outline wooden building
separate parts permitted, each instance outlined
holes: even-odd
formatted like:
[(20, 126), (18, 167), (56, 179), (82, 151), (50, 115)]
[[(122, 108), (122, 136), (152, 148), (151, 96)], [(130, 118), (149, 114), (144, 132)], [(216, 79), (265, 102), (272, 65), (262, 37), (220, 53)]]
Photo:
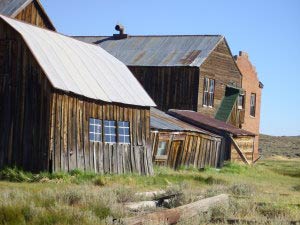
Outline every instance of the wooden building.
[(113, 173), (136, 172), (143, 174), (152, 174), (152, 169), (151, 153), (147, 151), (146, 146), (150, 136), (150, 107), (156, 105), (125, 65), (102, 49), (97, 46), (91, 45), (60, 34), (15, 20), (1, 15), (0, 20), (0, 162), (0, 168), (7, 166), (17, 166), (29, 171), (69, 171), (75, 168), (102, 173)]
[(160, 110), (166, 111), (170, 109), (193, 110), (232, 124), (239, 127), (243, 122), (243, 118), (244, 112), (238, 108), (238, 97), (241, 91), (242, 83), (242, 76), (233, 57), (225, 37), (220, 35), (185, 35), (133, 36), (125, 34), (121, 26), (116, 26), (121, 32), (112, 36), (79, 36), (74, 38), (90, 43), (97, 44), (126, 64), (158, 106)]
[(200, 113), (194, 111), (182, 110), (169, 110), (167, 113), (185, 122), (197, 127), (211, 132), (219, 135), (224, 138), (225, 144), (225, 160), (236, 161), (240, 161), (245, 163), (250, 164), (255, 160), (254, 155), (254, 144), (255, 134), (236, 127), (232, 125), (222, 121), (212, 118)]
[(39, 0), (1, 0), (0, 3), (0, 14), (13, 18), (24, 21), (28, 23), (36, 25), (40, 27), (49, 29), (55, 31), (55, 28)]
[(158, 165), (168, 166), (176, 169), (181, 166), (192, 167), (199, 169), (207, 167), (222, 167), (224, 162), (225, 150), (225, 143), (222, 137), (212, 133), (208, 132), (184, 122), (157, 109), (151, 107), (151, 118), (150, 122), (151, 132), (151, 143), (153, 162)]

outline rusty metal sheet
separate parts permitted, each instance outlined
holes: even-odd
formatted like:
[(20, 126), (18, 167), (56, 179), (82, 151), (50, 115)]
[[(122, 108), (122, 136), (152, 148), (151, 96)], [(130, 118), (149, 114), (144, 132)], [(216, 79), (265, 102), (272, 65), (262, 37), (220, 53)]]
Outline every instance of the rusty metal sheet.
[(123, 62), (128, 66), (181, 66), (200, 67), (201, 65), (209, 55), (224, 37), (220, 35), (173, 35), (168, 36), (129, 36), (123, 39), (116, 39), (112, 37), (104, 36), (77, 36), (73, 38), (86, 42), (98, 45)]
[(232, 134), (236, 136), (254, 136), (256, 135), (248, 131), (241, 129), (238, 128), (232, 125), (227, 123), (210, 117), (198, 112), (186, 110), (173, 110), (173, 109), (168, 111), (168, 114), (193, 125), (203, 129), (208, 129), (222, 131)]
[(93, 99), (109, 102), (120, 103), (141, 106), (155, 106), (155, 104), (134, 76), (124, 64), (101, 48), (97, 46), (85, 43), (52, 31), (47, 30), (34, 26), (0, 15), (0, 19), (5, 22), (20, 34), (52, 85), (57, 89), (73, 93)]
[(179, 119), (165, 113), (155, 108), (151, 108), (150, 111), (150, 126), (152, 130), (166, 131), (179, 132), (187, 131), (199, 133), (209, 135), (215, 137), (220, 137), (217, 135), (212, 133), (194, 126), (187, 123)]
[(1, 0), (0, 3), (0, 14), (13, 17), (18, 13), (26, 6), (32, 2), (32, 0)]

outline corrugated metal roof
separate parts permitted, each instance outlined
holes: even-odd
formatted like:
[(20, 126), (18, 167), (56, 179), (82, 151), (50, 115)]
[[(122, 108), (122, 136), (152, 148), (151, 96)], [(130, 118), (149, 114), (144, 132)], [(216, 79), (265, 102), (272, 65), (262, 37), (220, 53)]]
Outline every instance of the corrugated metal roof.
[(16, 16), (16, 14), (18, 14), (21, 9), (22, 9), (30, 3), (33, 1), (31, 0), (1, 0), (0, 3), (0, 14), (1, 14), (12, 17)]
[(206, 129), (211, 127), (211, 130), (215, 130), (224, 131), (237, 136), (254, 136), (256, 135), (248, 131), (241, 129), (238, 128), (232, 125), (227, 123), (210, 117), (202, 114), (198, 112), (186, 110), (173, 110), (173, 109), (168, 111), (168, 115), (169, 114), (184, 121), (194, 125), (195, 126)]
[(186, 131), (196, 132), (198, 133), (205, 134), (216, 137), (220, 137), (219, 136), (211, 133), (202, 129), (198, 128), (180, 120), (157, 109), (152, 107), (150, 111), (151, 115), (150, 120), (150, 125), (151, 129), (156, 130), (175, 131), (175, 132)]
[(220, 35), (175, 35), (173, 36), (128, 36), (128, 38), (120, 39), (116, 39), (113, 37), (105, 37), (101, 36), (97, 37), (87, 36), (85, 37), (81, 36), (73, 37), (84, 42), (97, 44), (123, 62), (128, 66), (181, 66), (200, 67), (201, 65), (218, 44), (224, 37)]
[(22, 36), (37, 61), (45, 73), (54, 88), (73, 93), (93, 99), (101, 100), (107, 102), (113, 102), (120, 103), (143, 106), (155, 106), (155, 104), (140, 84), (126, 66), (121, 62), (109, 54), (100, 47), (82, 42), (66, 36), (17, 21), (4, 16), (0, 16), (5, 21)]

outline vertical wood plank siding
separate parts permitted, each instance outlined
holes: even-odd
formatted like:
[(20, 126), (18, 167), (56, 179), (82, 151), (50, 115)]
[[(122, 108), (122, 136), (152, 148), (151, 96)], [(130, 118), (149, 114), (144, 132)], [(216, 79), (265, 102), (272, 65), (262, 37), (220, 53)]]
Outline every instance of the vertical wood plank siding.
[[(153, 161), (156, 165), (167, 166), (173, 167), (175, 169), (181, 166), (193, 167), (199, 169), (204, 168), (208, 166), (213, 167), (222, 167), (225, 159), (225, 147), (224, 140), (220, 138), (214, 138), (207, 135), (202, 134), (198, 134), (191, 132), (182, 132), (179, 134), (175, 132), (151, 131), (152, 155)], [(158, 148), (158, 144), (161, 139), (168, 142), (167, 152), (167, 156), (166, 160), (156, 159), (156, 156)], [(181, 153), (176, 152), (172, 150), (172, 143), (176, 141), (182, 141), (182, 149)]]
[[(242, 77), (240, 72), (224, 39), (215, 49), (201, 66), (200, 69), (200, 74), (198, 94), (198, 100), (197, 111), (203, 113), (212, 117), (214, 117), (220, 105), (225, 94), (226, 89), (226, 85), (236, 85), (236, 87), (241, 87), (241, 81)], [(208, 107), (203, 107), (203, 102), (204, 80), (205, 76), (207, 78), (215, 79), (214, 105), (212, 108)]]
[(167, 111), (169, 109), (178, 109), (197, 110), (198, 87), (199, 79), (199, 68), (193, 67), (139, 67), (129, 66), (129, 68), (157, 105), (157, 108), (163, 111)]
[[(241, 74), (225, 41), (223, 39), (208, 57), (204, 63), (199, 67), (159, 67), (129, 66), (129, 68), (152, 98), (157, 103), (157, 108), (163, 111), (167, 111), (169, 109), (177, 109), (192, 110), (200, 112), (210, 116), (214, 117), (225, 95), (226, 85), (234, 85), (237, 87), (241, 87)], [(215, 80), (214, 107), (203, 107), (204, 77), (210, 78)], [(232, 116), (229, 122), (235, 125), (238, 124), (239, 116), (237, 115), (237, 108), (231, 112), (236, 114)]]
[[(52, 110), (50, 131), (51, 135), (50, 140), (50, 155), (53, 157), (52, 162), (52, 167), (53, 171), (69, 171), (75, 168), (88, 171), (92, 171), (100, 173), (119, 173), (135, 172), (141, 174), (153, 174), (151, 154), (151, 149), (146, 149), (146, 144), (149, 140), (149, 117), (150, 111), (149, 107), (144, 108), (140, 107), (119, 105), (95, 102), (76, 96), (67, 95), (63, 93), (56, 92), (52, 94), (51, 109)], [(89, 141), (89, 118), (94, 118), (102, 120), (127, 121), (130, 123), (130, 139), (131, 144), (113, 144), (94, 142)], [(102, 125), (102, 134), (104, 134), (103, 129)], [(102, 140), (105, 140), (103, 135)]]
[(46, 28), (51, 30), (55, 30), (55, 29), (51, 23), (48, 18), (40, 7), (36, 1), (33, 1), (21, 11), (20, 12), (15, 18), (40, 27), (42, 28)]
[(0, 167), (17, 165), (27, 170), (35, 171), (48, 170), (48, 165), (48, 125), (50, 118), (50, 92), (51, 88), (49, 83), (27, 47), (16, 32), (11, 29), (5, 24), (0, 21), (0, 32), (1, 58), (3, 58), (0, 74), (0, 129), (1, 133), (0, 138)]
[[(6, 166), (17, 166), (34, 172), (43, 171), (69, 171), (76, 168), (88, 171), (93, 171), (101, 173), (120, 173), (135, 172), (141, 174), (153, 174), (151, 151), (146, 148), (150, 134), (150, 108), (118, 104), (109, 104), (98, 101), (94, 101), (81, 97), (54, 90), (20, 35), (0, 20), (0, 143), (0, 169)], [(89, 137), (89, 117), (105, 120), (130, 121), (130, 144), (110, 144), (90, 142)]]

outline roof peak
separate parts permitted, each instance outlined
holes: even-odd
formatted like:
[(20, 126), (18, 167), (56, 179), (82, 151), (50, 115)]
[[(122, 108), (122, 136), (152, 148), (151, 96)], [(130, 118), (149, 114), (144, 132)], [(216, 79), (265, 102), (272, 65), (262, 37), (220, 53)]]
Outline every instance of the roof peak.
[(100, 47), (79, 41), (64, 35), (29, 24), (1, 15), (0, 16), (0, 23), (4, 23), (20, 35), (30, 50), (45, 75), (49, 80), (54, 89), (82, 96), (91, 99), (107, 102), (116, 103), (146, 107), (155, 106), (155, 104), (134, 76), (124, 64), (101, 48)]

